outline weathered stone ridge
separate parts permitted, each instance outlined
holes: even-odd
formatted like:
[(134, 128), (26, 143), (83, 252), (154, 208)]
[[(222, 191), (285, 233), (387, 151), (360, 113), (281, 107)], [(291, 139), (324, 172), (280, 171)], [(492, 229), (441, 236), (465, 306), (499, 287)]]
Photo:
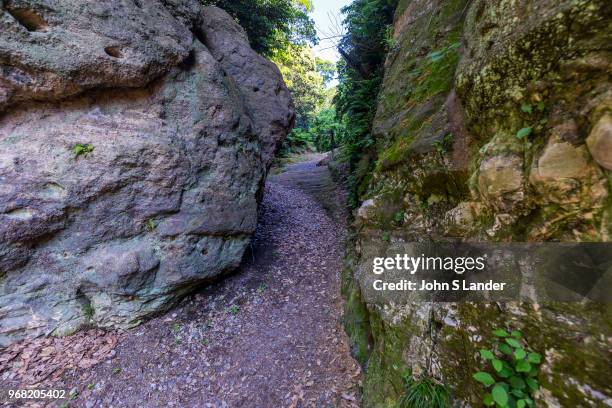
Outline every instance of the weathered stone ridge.
[(610, 241), (612, 232), (611, 111), (610, 74), (612, 66), (612, 13), (608, 2), (600, 0), (569, 1), (401, 0), (397, 8), (393, 35), (395, 47), (389, 51), (373, 129), (379, 155), (374, 163), (363, 161), (357, 170), (363, 206), (355, 213), (355, 251), (345, 272), (346, 319), (356, 354), (368, 365), (364, 391), (366, 406), (394, 406), (406, 390), (401, 376), (410, 371), (416, 377), (430, 376), (450, 387), (459, 404), (480, 407), (484, 390), (472, 377), (482, 363), (476, 356), (480, 348), (489, 346), (491, 330), (504, 326), (524, 331), (531, 345), (545, 356), (536, 403), (546, 406), (602, 406), (612, 401), (612, 391), (605, 381), (611, 357), (609, 307), (589, 303), (579, 304), (373, 304), (364, 299), (362, 271), (372, 267), (360, 258), (367, 253), (385, 254), (391, 242), (458, 239), (492, 241)]
[[(245, 33), (223, 10), (204, 8), (195, 0), (93, 2), (13, 1), (0, 3), (0, 294), (0, 345), (28, 336), (69, 333), (83, 326), (122, 327), (136, 324), (149, 315), (169, 307), (186, 292), (212, 278), (237, 266), (256, 226), (257, 202), (273, 153), (293, 125), (293, 110), (290, 96), (276, 67), (250, 49)], [(225, 35), (222, 42), (209, 41), (221, 32)]]

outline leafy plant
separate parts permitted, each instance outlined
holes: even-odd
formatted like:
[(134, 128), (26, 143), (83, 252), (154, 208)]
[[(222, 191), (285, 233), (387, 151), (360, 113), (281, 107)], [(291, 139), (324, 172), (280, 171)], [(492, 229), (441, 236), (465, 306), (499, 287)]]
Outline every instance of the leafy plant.
[(530, 114), (533, 112), (533, 108), (531, 104), (527, 103), (523, 103), (521, 107), (522, 112)]
[(94, 151), (94, 146), (90, 144), (84, 144), (78, 143), (73, 147), (72, 151), (74, 155), (74, 156), (76, 160), (79, 156), (83, 156), (86, 157)]
[(441, 154), (442, 154), (449, 151), (452, 147), (454, 139), (454, 135), (452, 133), (448, 133), (440, 140), (433, 143), (434, 148)]
[(426, 377), (415, 381), (410, 374), (403, 376), (405, 391), (399, 401), (399, 408), (446, 408), (450, 407), (450, 393), (447, 387), (430, 378)]
[(516, 134), (516, 137), (520, 139), (522, 139), (528, 136), (532, 133), (532, 127), (523, 127), (525, 128), (521, 128)]
[(154, 220), (152, 219), (148, 219), (145, 223), (146, 229), (151, 232), (155, 230), (157, 226)]
[(394, 221), (398, 223), (401, 223), (404, 219), (404, 215), (405, 215), (404, 211), (399, 211), (394, 214)]
[(93, 318), (95, 311), (93, 307), (90, 303), (88, 303), (83, 306), (83, 312), (86, 317), (90, 320)]
[(384, 231), (382, 235), (382, 240), (387, 242), (390, 241), (390, 233), (388, 231)]
[(234, 304), (227, 308), (227, 310), (228, 312), (234, 315), (238, 314), (239, 310), (240, 312), (240, 307), (238, 305)]
[(480, 349), (480, 355), (483, 360), (490, 363), (492, 370), (486, 371), (480, 371), (474, 374), (473, 378), (484, 386), (488, 390), (483, 399), (484, 406), (494, 406), (499, 408), (514, 407), (518, 408), (533, 407), (532, 393), (540, 387), (537, 378), (542, 356), (530, 349), (521, 332), (516, 330), (510, 333), (502, 329), (497, 329), (492, 332), (495, 337), (492, 349)]
[(397, 39), (394, 36), (394, 26), (391, 24), (387, 26), (385, 30), (384, 41), (388, 50), (393, 50), (398, 47), (399, 44)]

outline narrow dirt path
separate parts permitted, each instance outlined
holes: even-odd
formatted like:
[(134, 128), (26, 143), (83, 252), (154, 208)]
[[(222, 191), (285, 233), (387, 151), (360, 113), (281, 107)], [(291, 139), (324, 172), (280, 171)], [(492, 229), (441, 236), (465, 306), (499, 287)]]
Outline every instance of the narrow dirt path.
[(74, 391), (70, 406), (99, 407), (272, 407), (351, 407), (359, 405), (360, 367), (351, 357), (341, 322), (340, 274), (344, 249), (345, 227), (340, 192), (332, 180), (326, 166), (315, 165), (321, 156), (313, 155), (307, 161), (288, 166), (283, 174), (269, 177), (253, 249), (248, 252), (240, 271), (188, 298), (176, 309), (139, 327), (120, 334), (113, 358), (90, 369), (66, 372), (62, 382)]

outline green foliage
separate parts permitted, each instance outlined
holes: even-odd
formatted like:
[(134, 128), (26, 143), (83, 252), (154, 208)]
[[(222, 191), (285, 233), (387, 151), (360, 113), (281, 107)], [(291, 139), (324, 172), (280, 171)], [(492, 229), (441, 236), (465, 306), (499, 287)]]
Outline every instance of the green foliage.
[(240, 310), (240, 306), (234, 304), (227, 308), (227, 311), (233, 315), (234, 315), (238, 314)]
[(154, 220), (152, 219), (148, 219), (145, 223), (146, 229), (150, 232), (154, 231), (155, 230), (157, 226)]
[(405, 214), (405, 212), (403, 211), (399, 211), (394, 214), (394, 221), (398, 223), (399, 223), (403, 222)]
[(326, 90), (324, 84), (324, 79), (318, 69), (317, 61), (310, 47), (291, 45), (286, 48), (275, 50), (271, 57), (272, 61), (276, 63), (279, 68), (287, 86), (291, 92), (294, 101), (296, 113), (296, 128), (307, 129), (310, 122), (316, 113), (326, 100)]
[(83, 306), (83, 312), (89, 321), (90, 320), (93, 318), (95, 311), (93, 307), (90, 303), (88, 303)]
[(516, 330), (509, 333), (501, 328), (493, 331), (494, 338), (492, 350), (480, 349), (480, 355), (483, 360), (490, 363), (492, 368), (490, 372), (480, 371), (474, 374), (473, 378), (490, 390), (483, 398), (484, 406), (495, 406), (499, 408), (514, 407), (534, 407), (532, 393), (539, 388), (537, 378), (539, 370), (538, 366), (541, 362), (541, 355), (530, 349), (521, 332)]
[(307, 47), (290, 46), (289, 48), (275, 52), (272, 59), (278, 66), (293, 97), (296, 113), (296, 127), (286, 140), (281, 150), (281, 156), (311, 150), (327, 151), (334, 143), (335, 137), (339, 137), (342, 131), (340, 124), (336, 119), (335, 111), (331, 105), (331, 101), (335, 90), (327, 88), (324, 85), (335, 77), (335, 67), (333, 63), (315, 57), (311, 49)]
[(328, 61), (318, 57), (315, 57), (316, 67), (317, 72), (320, 74), (323, 79), (324, 84), (327, 85), (335, 78), (336, 74), (336, 66), (333, 61)]
[(316, 44), (317, 40), (315, 26), (308, 13), (312, 8), (311, 0), (203, 0), (204, 5), (215, 5), (223, 9), (233, 16), (246, 31), (251, 45), (254, 50), (264, 55), (269, 56), (276, 50), (286, 49), (290, 44), (303, 46), (309, 43)]
[(415, 381), (410, 374), (403, 377), (405, 389), (405, 391), (399, 401), (399, 408), (448, 408), (451, 406), (450, 401), (450, 394), (447, 388), (443, 385), (429, 378), (423, 378)]
[(77, 143), (72, 149), (73, 154), (75, 159), (79, 159), (77, 158), (82, 155), (82, 156), (86, 157), (94, 151), (94, 146), (90, 144), (85, 144)]
[(446, 152), (450, 151), (452, 147), (454, 139), (454, 135), (451, 133), (447, 133), (442, 139), (442, 140), (434, 142), (433, 145), (436, 150), (441, 154), (443, 154)]
[(334, 100), (339, 121), (344, 124), (344, 133), (339, 143), (343, 145), (349, 163), (350, 173), (348, 180), (349, 194), (349, 204), (353, 207), (358, 205), (361, 185), (371, 172), (374, 161), (367, 158), (375, 155), (374, 140), (371, 134), (372, 123), (376, 109), (378, 96), (381, 86), (384, 61), (390, 45), (390, 26), (393, 22), (393, 16), (397, 2), (393, 0), (355, 0), (349, 5), (343, 8), (344, 18), (343, 23), (346, 33), (340, 42), (339, 49), (344, 58), (338, 64), (338, 74), (339, 86)]
[(528, 136), (532, 133), (532, 127), (523, 127), (525, 128), (521, 128), (516, 134), (516, 137), (520, 139), (522, 139)]
[(335, 108), (333, 107), (327, 107), (320, 110), (310, 126), (310, 132), (312, 135), (312, 139), (317, 151), (328, 151), (338, 147), (340, 141), (343, 140), (345, 133), (345, 128), (343, 123), (338, 121)]
[(521, 110), (525, 113), (529, 113), (530, 115), (533, 111), (533, 108), (531, 104), (527, 103), (523, 103), (521, 107)]
[(397, 48), (399, 44), (398, 40), (394, 37), (394, 29), (392, 24), (391, 24), (389, 25), (388, 25), (385, 31), (385, 35), (384, 40), (386, 47), (388, 51), (392, 51), (396, 49)]

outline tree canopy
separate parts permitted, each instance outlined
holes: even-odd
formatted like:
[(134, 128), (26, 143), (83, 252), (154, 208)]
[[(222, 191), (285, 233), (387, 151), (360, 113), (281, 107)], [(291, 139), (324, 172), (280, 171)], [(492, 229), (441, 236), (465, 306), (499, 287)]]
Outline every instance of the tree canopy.
[(308, 13), (312, 8), (311, 0), (203, 0), (204, 4), (220, 7), (232, 15), (245, 30), (249, 38), (252, 48), (263, 55), (269, 56), (276, 50), (286, 49), (290, 45), (297, 45), (316, 44), (317, 38), (314, 24)]

